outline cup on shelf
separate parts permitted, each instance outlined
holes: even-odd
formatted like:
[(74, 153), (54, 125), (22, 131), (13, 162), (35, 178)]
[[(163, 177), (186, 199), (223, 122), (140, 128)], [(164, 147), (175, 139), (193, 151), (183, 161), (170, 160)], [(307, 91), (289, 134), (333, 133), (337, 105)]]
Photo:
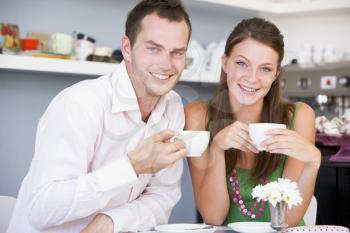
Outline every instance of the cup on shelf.
[(20, 39), (21, 49), (24, 50), (36, 50), (38, 49), (39, 41), (38, 39), (32, 38), (22, 38), (24, 39)]
[(76, 59), (81, 60), (86, 60), (87, 56), (94, 53), (95, 47), (94, 43), (88, 40), (84, 40), (80, 39), (75, 41), (74, 54), (76, 58)]
[(57, 54), (68, 55), (69, 55), (72, 53), (73, 47), (73, 37), (67, 34), (59, 33), (55, 33), (50, 36), (50, 51)]
[(95, 48), (94, 55), (103, 57), (108, 56), (106, 57), (111, 57), (113, 52), (113, 48), (105, 46), (98, 46)]
[(95, 39), (87, 35), (82, 33), (74, 32), (73, 35), (75, 39), (74, 46), (74, 55), (76, 59), (81, 60), (87, 60), (87, 57), (95, 52)]

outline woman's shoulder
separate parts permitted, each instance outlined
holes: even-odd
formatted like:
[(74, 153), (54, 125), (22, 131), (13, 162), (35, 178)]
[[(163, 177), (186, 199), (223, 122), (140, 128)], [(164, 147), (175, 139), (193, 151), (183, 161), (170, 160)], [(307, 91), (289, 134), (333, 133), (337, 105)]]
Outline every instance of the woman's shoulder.
[(299, 105), (296, 110), (295, 108), (294, 119), (294, 129), (299, 133), (303, 135), (308, 138), (312, 138), (314, 137), (315, 129), (315, 113), (311, 106), (303, 102), (301, 102), (297, 105)]
[(188, 103), (185, 108), (185, 114), (186, 120), (185, 129), (190, 130), (205, 130), (206, 128), (207, 123), (208, 119), (208, 102), (199, 100)]
[(301, 118), (308, 117), (312, 119), (313, 118), (315, 118), (315, 113), (311, 106), (310, 107), (307, 103), (301, 102), (296, 102), (295, 104), (295, 108), (294, 115), (295, 113), (297, 118)]

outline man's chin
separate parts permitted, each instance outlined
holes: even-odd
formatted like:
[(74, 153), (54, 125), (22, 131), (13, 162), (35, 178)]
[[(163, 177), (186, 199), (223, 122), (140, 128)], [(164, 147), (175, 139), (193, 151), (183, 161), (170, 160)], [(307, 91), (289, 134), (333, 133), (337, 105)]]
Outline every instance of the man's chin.
[(175, 85), (167, 85), (165, 86), (154, 86), (152, 89), (152, 94), (155, 96), (161, 96), (165, 95), (171, 91)]

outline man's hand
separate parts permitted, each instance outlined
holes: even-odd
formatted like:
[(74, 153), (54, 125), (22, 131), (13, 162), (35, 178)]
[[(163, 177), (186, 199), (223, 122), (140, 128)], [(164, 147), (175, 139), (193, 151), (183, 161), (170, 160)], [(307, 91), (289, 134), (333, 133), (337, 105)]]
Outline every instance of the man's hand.
[(173, 137), (178, 135), (178, 133), (170, 130), (166, 130), (151, 136), (152, 137), (147, 138), (140, 142), (134, 150), (129, 153), (129, 159), (137, 175), (145, 173), (154, 173), (164, 168), (172, 167), (176, 161), (184, 157), (187, 153), (184, 142), (180, 140), (176, 140), (172, 143), (169, 139)]
[(97, 214), (94, 218), (80, 233), (113, 233), (114, 231), (114, 227), (113, 220), (108, 216), (104, 214)]

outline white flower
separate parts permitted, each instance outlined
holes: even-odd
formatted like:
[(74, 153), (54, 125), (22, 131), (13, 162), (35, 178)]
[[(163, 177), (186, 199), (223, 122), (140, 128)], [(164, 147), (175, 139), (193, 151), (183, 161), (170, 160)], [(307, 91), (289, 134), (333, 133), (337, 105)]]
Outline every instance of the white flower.
[(290, 208), (295, 205), (296, 206), (301, 204), (302, 200), (299, 190), (296, 183), (288, 179), (280, 178), (276, 181), (270, 182), (264, 185), (260, 184), (253, 188), (252, 193), (252, 197), (257, 199), (258, 201), (262, 200), (267, 201), (275, 207), (277, 202), (285, 201), (288, 205), (289, 209)]

